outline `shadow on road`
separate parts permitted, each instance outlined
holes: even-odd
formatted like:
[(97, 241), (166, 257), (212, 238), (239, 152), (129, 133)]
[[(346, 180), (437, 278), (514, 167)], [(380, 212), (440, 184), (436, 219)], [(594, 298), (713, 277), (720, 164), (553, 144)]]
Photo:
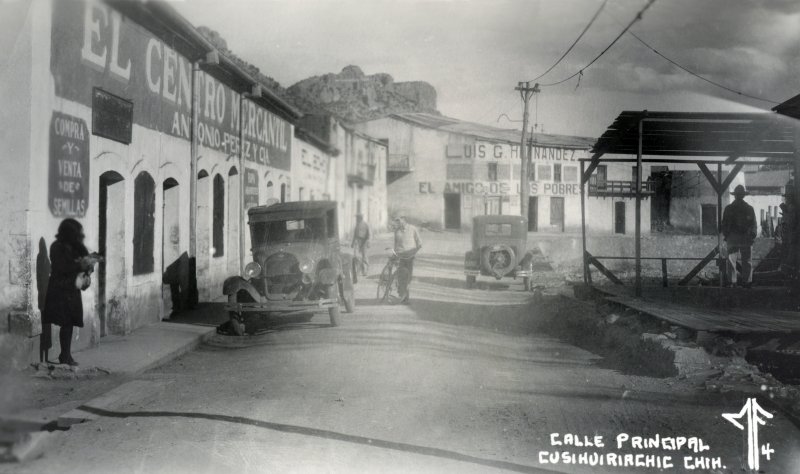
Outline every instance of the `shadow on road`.
[[(458, 279), (441, 277), (419, 276), (414, 276), (414, 281), (440, 286), (444, 288), (452, 288), (465, 289), (465, 279)], [(484, 290), (496, 291), (503, 290), (507, 290), (511, 287), (507, 282), (478, 280), (475, 285), (475, 289)]]
[(218, 414), (210, 414), (193, 412), (145, 411), (128, 412), (114, 411), (85, 406), (80, 406), (80, 410), (100, 416), (115, 418), (186, 418), (225, 422), (256, 427), (273, 431), (307, 436), (379, 448), (452, 460), (516, 472), (527, 473), (550, 473), (557, 472), (536, 467), (504, 461), (481, 458), (443, 449), (365, 437), (309, 427), (264, 421), (243, 417)]
[(460, 326), (470, 326), (517, 334), (531, 332), (536, 326), (536, 316), (540, 311), (536, 309), (532, 303), (515, 306), (503, 305), (478, 305), (467, 302), (442, 301), (414, 298), (412, 308), (420, 319), (428, 321)]

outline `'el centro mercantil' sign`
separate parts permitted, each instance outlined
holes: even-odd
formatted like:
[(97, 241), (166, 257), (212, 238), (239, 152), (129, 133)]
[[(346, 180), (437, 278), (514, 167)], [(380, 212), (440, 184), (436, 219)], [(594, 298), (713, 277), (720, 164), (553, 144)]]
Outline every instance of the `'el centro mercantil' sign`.
[[(74, 0), (54, 2), (52, 18), (52, 51), (50, 68), (54, 78), (56, 96), (92, 107), (92, 87), (98, 87), (133, 103), (133, 121), (138, 125), (187, 140), (191, 139), (192, 123), (192, 65), (186, 57), (143, 27), (108, 5), (98, 2)], [(206, 72), (196, 74), (194, 87), (197, 94), (197, 139), (200, 145), (231, 155), (241, 152), (247, 161), (285, 170), (290, 170), (292, 133), (290, 124), (279, 116), (249, 100), (242, 104), (242, 96)]]
[(90, 165), (89, 152), (89, 135), (88, 128), (84, 120), (54, 111), (51, 121), (50, 130), (49, 182), (48, 197), (49, 207), (53, 215), (57, 217), (84, 217), (88, 205)]

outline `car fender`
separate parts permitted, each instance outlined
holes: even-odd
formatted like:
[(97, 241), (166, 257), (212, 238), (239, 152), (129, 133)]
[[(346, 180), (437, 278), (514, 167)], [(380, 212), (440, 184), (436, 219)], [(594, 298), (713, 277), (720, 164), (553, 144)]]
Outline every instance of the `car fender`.
[(260, 301), (262, 298), (256, 288), (247, 280), (239, 276), (233, 276), (235, 277), (230, 277), (225, 280), (223, 286), (223, 295), (236, 295), (239, 291), (244, 290), (248, 292), (254, 301)]

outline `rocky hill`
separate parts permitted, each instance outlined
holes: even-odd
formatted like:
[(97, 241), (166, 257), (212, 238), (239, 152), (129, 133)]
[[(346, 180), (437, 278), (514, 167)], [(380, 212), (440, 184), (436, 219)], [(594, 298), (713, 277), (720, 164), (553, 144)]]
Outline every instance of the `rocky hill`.
[(371, 75), (365, 75), (359, 66), (346, 66), (339, 74), (331, 73), (302, 80), (288, 88), (286, 92), (293, 102), (308, 113), (323, 111), (331, 112), (347, 121), (353, 122), (382, 117), (392, 113), (413, 112), (421, 112), (438, 113), (436, 107), (437, 96), (435, 88), (426, 82), (395, 82), (391, 75), (383, 73)]
[(331, 113), (346, 121), (355, 122), (382, 117), (392, 113), (415, 112), (425, 112), (437, 114), (437, 94), (435, 88), (427, 82), (420, 81), (406, 82), (395, 82), (391, 75), (384, 73), (365, 75), (359, 67), (351, 65), (346, 67), (339, 73), (331, 73), (302, 80), (286, 89), (275, 79), (262, 73), (259, 68), (243, 59), (228, 49), (227, 43), (218, 32), (207, 27), (201, 26), (197, 30), (222, 53), (231, 59), (260, 82), (288, 102), (305, 113)]

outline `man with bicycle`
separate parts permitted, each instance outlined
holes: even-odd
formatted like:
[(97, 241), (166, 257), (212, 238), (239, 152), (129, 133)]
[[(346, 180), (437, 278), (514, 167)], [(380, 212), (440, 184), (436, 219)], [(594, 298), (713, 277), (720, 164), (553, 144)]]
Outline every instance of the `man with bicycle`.
[(368, 224), (363, 220), (363, 214), (356, 214), (356, 224), (353, 233), (352, 247), (355, 251), (355, 255), (358, 260), (359, 266), (358, 266), (363, 276), (367, 275), (369, 264), (367, 253), (367, 248), (369, 247), (370, 231)]
[(416, 227), (406, 222), (405, 216), (399, 215), (394, 218), (394, 251), (400, 257), (399, 268), (404, 269), (406, 273), (405, 278), (401, 278), (398, 282), (401, 295), (404, 295), (402, 303), (409, 304), (409, 288), (413, 271), (413, 266), (414, 258), (416, 254), (422, 246), (419, 233)]

